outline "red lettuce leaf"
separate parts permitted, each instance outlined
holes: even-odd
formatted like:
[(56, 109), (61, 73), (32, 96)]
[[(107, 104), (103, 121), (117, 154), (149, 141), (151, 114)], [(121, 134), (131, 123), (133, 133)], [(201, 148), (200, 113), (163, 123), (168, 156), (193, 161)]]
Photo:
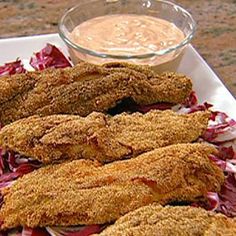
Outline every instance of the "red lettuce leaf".
[(60, 68), (71, 67), (71, 65), (70, 63), (60, 50), (55, 46), (50, 44), (47, 44), (42, 50), (36, 53), (35, 52), (35, 57), (31, 57), (30, 61), (30, 65), (36, 70), (43, 70), (47, 68)]
[(1, 66), (0, 67), (0, 77), (3, 76), (17, 74), (24, 73), (27, 71), (24, 68), (22, 63), (21, 60), (17, 59), (17, 60), (13, 62), (5, 63), (5, 65)]

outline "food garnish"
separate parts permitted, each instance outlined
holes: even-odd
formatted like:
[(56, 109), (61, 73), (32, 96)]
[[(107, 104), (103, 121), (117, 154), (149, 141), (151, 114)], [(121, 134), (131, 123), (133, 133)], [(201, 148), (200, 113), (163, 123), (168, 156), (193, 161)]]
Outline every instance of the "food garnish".
[(71, 67), (71, 63), (69, 61), (57, 47), (53, 45), (49, 44), (47, 44), (42, 50), (36, 53), (35, 54), (30, 60), (30, 65), (36, 70), (43, 70), (49, 68), (60, 68)]
[(25, 73), (26, 71), (23, 65), (21, 60), (20, 59), (16, 59), (16, 61), (10, 62), (9, 63), (5, 63), (5, 65), (1, 66), (0, 67), (0, 77), (3, 76), (17, 74)]

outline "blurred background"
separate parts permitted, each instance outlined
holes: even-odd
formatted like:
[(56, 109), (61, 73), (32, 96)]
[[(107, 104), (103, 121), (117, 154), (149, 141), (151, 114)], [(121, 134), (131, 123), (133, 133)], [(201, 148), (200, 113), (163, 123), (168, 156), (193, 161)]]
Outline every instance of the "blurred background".
[[(192, 44), (199, 52), (218, 75), (234, 96), (236, 98), (236, 13), (236, 0), (181, 0), (176, 1), (172, 1), (182, 6), (192, 13), (193, 17), (197, 21), (198, 29)], [(28, 0), (0, 0), (0, 38), (16, 37), (21, 36), (28, 36), (38, 34), (45, 34), (58, 32), (58, 21), (65, 10), (77, 4), (80, 0), (68, 0), (64, 1), (60, 0), (40, 0), (36, 1)]]

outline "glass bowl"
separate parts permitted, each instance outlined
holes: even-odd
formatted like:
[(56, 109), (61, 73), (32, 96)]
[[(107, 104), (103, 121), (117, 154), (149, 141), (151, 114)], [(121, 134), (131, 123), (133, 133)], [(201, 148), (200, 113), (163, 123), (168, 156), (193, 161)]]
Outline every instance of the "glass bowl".
[[(192, 39), (196, 30), (196, 24), (190, 13), (181, 7), (173, 3), (167, 1), (151, 0), (80, 0), (78, 5), (68, 10), (62, 17), (59, 23), (59, 34), (66, 44), (73, 63), (76, 64), (82, 61), (96, 64), (100, 64), (117, 61), (121, 61), (138, 64), (147, 64), (153, 67), (154, 70), (159, 71), (163, 71), (167, 70), (171, 71), (175, 71), (181, 59), (185, 47)], [(131, 14), (146, 15), (163, 19), (174, 24), (176, 26), (183, 32), (185, 37), (179, 44), (157, 51), (153, 51), (149, 53), (137, 55), (117, 55), (95, 51), (88, 48), (85, 48), (73, 42), (70, 36), (74, 28), (80, 24), (92, 18), (108, 15), (113, 15), (115, 14)], [(109, 35), (109, 28), (107, 34)]]

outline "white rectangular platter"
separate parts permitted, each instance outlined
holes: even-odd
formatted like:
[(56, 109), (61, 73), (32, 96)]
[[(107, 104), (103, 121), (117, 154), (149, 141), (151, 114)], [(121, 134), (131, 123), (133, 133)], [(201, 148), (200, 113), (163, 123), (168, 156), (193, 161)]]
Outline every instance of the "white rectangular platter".
[[(193, 82), (194, 89), (199, 99), (199, 103), (207, 102), (214, 105), (214, 110), (222, 111), (228, 114), (232, 118), (236, 119), (236, 101), (217, 76), (211, 69), (203, 59), (190, 44), (186, 49), (183, 57), (179, 66), (178, 71), (191, 77)], [(33, 53), (38, 51), (45, 47), (46, 43), (51, 43), (58, 47), (62, 50), (64, 54), (68, 55), (65, 44), (63, 42), (60, 38), (58, 34), (50, 34), (46, 35), (42, 35), (36, 36), (5, 39), (0, 40), (0, 65), (1, 65), (7, 62), (13, 61), (17, 58), (21, 58), (26, 65)]]

